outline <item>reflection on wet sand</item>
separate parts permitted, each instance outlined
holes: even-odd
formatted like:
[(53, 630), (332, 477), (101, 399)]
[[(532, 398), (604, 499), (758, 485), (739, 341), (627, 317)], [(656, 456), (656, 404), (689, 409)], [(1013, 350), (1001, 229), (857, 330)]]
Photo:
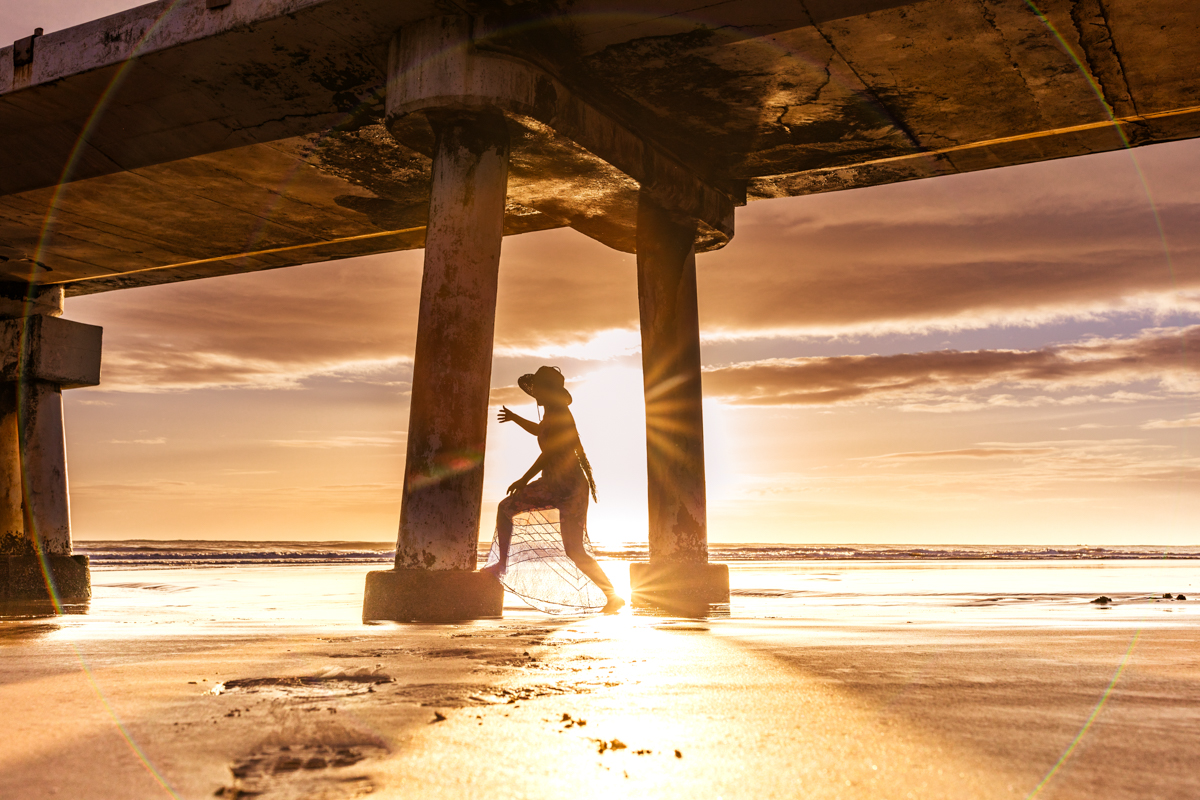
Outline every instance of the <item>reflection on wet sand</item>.
[[(30, 627), (22, 621), (34, 619), (55, 618), (64, 615), (84, 615), (90, 612), (90, 603), (56, 604), (48, 600), (42, 601), (27, 601), (8, 601), (0, 604), (0, 637), (16, 635), (14, 631)], [(56, 626), (49, 625), (45, 628), (57, 629)]]
[[(145, 570), (98, 573), (89, 615), (0, 621), (0, 703), (10, 743), (0, 754), (0, 796), (262, 797), (669, 797), (1010, 797), (1051, 790), (1054, 797), (1187, 797), (1200, 792), (1186, 754), (1200, 750), (1200, 734), (1191, 723), (1200, 707), (1194, 659), (1200, 633), (1193, 601), (1152, 602), (1148, 587), (1168, 583), (1192, 597), (1195, 579), (1186, 564), (1097, 569), (985, 566), (906, 569), (825, 563), (813, 569), (767, 565), (733, 569), (735, 595), (728, 613), (699, 618), (634, 615), (555, 618), (513, 608), (501, 619), (451, 625), (358, 624), (362, 567)], [(1102, 590), (1115, 600), (1106, 611), (1088, 601)]]

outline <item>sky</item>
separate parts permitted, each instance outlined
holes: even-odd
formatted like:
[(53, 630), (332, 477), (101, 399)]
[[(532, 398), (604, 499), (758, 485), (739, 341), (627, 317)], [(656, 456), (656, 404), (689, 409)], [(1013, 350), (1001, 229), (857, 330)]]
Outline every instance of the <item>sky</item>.
[[(737, 235), (725, 249), (697, 257), (705, 399), (709, 532), (713, 542), (1164, 545), (1195, 544), (1200, 496), (1200, 140), (823, 195), (755, 202), (737, 212)], [(104, 327), (103, 384), (64, 393), (75, 539), (393, 540), (398, 522), (422, 253), (416, 251), (68, 299), (66, 317)], [(492, 397), (531, 417), (536, 407), (515, 388), (516, 377), (545, 363), (562, 367), (576, 401), (572, 407), (596, 475), (600, 499), (590, 513), (589, 535), (601, 545), (645, 539), (645, 450), (634, 258), (564, 229), (506, 238), (503, 244)], [(47, 32), (135, 5), (121, 0), (0, 0), (1, 40), (16, 39), (38, 24)], [(537, 455), (536, 443), (515, 426), (493, 423), (488, 431), (482, 536), (490, 539), (496, 502)]]

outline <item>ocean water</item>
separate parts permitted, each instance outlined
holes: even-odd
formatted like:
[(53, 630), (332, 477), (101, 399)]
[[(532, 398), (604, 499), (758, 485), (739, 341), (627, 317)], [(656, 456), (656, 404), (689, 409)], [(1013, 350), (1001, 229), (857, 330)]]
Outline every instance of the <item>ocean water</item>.
[[(392, 543), (347, 541), (294, 542), (288, 541), (150, 540), (76, 541), (75, 553), (89, 555), (93, 570), (168, 567), (297, 564), (388, 564), (396, 555)], [(710, 544), (710, 560), (716, 562), (896, 561), (901, 562), (946, 561), (1100, 561), (1200, 559), (1200, 545), (1187, 547), (1137, 546), (1105, 547), (1079, 546), (985, 545), (872, 545)], [(626, 543), (617, 547), (596, 547), (597, 557), (617, 561), (639, 561), (648, 559), (646, 543)], [(480, 545), (479, 560), (486, 561), (488, 545)]]
[[(731, 620), (788, 622), (829, 633), (893, 626), (1141, 627), (1200, 622), (1200, 547), (1091, 547), (807, 545), (712, 545), (711, 560), (730, 564), (731, 604), (713, 609), (714, 616)], [(203, 628), (228, 630), (240, 626), (329, 626), (361, 629), (361, 604), (366, 571), (390, 568), (394, 552), (388, 543), (346, 542), (123, 541), (78, 543), (76, 551), (91, 556), (93, 569), (93, 601), (66, 626), (82, 636), (137, 630), (147, 634), (185, 634)], [(628, 562), (645, 558), (645, 546), (599, 549), (597, 555), (619, 591), (628, 596)], [(511, 594), (506, 600), (505, 617), (540, 614)], [(1108, 604), (1093, 603), (1100, 595), (1112, 599)]]

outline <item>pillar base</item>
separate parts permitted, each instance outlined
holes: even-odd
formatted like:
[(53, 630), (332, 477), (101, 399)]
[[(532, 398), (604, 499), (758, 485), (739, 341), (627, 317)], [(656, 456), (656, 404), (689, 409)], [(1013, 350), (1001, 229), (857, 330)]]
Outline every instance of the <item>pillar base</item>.
[(630, 563), (630, 582), (632, 593), (632, 604), (634, 608), (652, 608), (681, 613), (685, 615), (699, 615), (707, 612), (709, 606), (713, 604), (728, 604), (730, 599), (728, 567), (724, 564), (663, 562), (646, 563)]
[(491, 573), (461, 570), (394, 569), (387, 571), (374, 571), (367, 574), (362, 621), (382, 620), (439, 622), (498, 617), (502, 616), (504, 588)]
[[(53, 584), (56, 600), (61, 603), (82, 603), (90, 600), (91, 594), (89, 562), (88, 556), (81, 555), (73, 556), (47, 555), (40, 558), (34, 555), (18, 555), (14, 556), (0, 556), (0, 602), (49, 602), (52, 598), (48, 583)], [(44, 574), (43, 560), (49, 574)]]

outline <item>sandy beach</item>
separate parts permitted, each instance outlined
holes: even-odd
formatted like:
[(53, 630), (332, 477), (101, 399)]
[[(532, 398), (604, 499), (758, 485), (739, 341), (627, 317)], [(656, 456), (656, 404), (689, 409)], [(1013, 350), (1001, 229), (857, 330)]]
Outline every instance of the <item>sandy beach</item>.
[[(97, 571), (88, 614), (0, 621), (0, 710), (7, 735), (0, 756), (0, 797), (205, 798), (499, 797), (878, 798), (1195, 798), (1200, 792), (1193, 756), (1200, 748), (1200, 602), (1163, 599), (1155, 590), (1192, 594), (1198, 584), (1194, 561), (1118, 564), (734, 564), (730, 611), (702, 620), (623, 614), (613, 617), (548, 617), (512, 604), (502, 619), (451, 625), (362, 624), (357, 620), (364, 569), (361, 565)], [(1108, 609), (1089, 602), (1092, 590), (1114, 597)]]

